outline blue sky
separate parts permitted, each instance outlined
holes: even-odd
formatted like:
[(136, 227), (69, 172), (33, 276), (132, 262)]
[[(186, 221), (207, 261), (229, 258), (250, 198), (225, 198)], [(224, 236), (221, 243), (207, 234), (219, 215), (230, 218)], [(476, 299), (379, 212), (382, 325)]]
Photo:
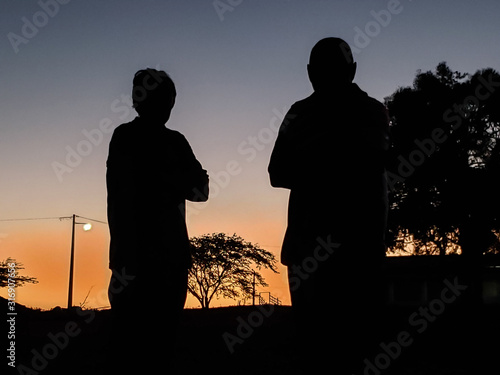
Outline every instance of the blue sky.
[[(0, 167), (1, 173), (0, 218), (66, 216), (75, 214), (106, 220), (105, 161), (112, 128), (136, 116), (127, 104), (133, 73), (144, 67), (158, 67), (167, 71), (177, 85), (178, 97), (171, 119), (167, 126), (180, 131), (186, 136), (203, 166), (211, 172), (214, 195), (207, 205), (193, 206), (197, 211), (189, 220), (190, 235), (215, 232), (237, 233), (246, 239), (260, 244), (278, 254), (286, 219), (287, 191), (270, 188), (266, 168), (274, 141), (271, 137), (274, 126), (291, 104), (313, 92), (307, 78), (306, 67), (310, 50), (319, 39), (329, 36), (340, 36), (357, 49), (358, 74), (355, 81), (372, 96), (381, 100), (399, 87), (411, 84), (417, 70), (431, 70), (441, 61), (447, 61), (452, 69), (472, 73), (479, 68), (492, 67), (499, 70), (500, 2), (492, 0), (474, 1), (409, 1), (244, 0), (198, 1), (65, 0), (27, 1), (3, 0), (0, 6)], [(69, 149), (78, 154), (69, 173), (57, 174), (53, 165), (65, 165)], [(0, 232), (5, 238), (13, 229), (12, 224), (1, 223)], [(0, 241), (0, 259), (15, 252), (15, 248), (3, 248)], [(36, 223), (25, 223), (23, 229), (29, 232)], [(14, 35), (24, 38), (26, 43), (16, 44)], [(36, 26), (35, 32), (26, 25), (26, 20)], [(83, 134), (94, 134), (93, 143)], [(221, 3), (229, 10), (221, 14)], [(228, 175), (228, 162), (233, 167)]]

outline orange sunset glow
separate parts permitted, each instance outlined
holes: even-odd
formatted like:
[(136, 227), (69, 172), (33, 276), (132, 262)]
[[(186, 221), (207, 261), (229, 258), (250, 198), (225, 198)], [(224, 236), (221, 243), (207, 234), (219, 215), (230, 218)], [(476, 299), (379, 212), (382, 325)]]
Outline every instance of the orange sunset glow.
[[(56, 306), (67, 307), (71, 236), (71, 219), (51, 219), (47, 220), (4, 222), (1, 226), (9, 233), (2, 236), (0, 244), (3, 249), (16, 249), (14, 255), (10, 255), (25, 266), (25, 270), (20, 271), (21, 274), (37, 278), (39, 284), (29, 284), (17, 289), (16, 302), (35, 308), (50, 309)], [(78, 218), (78, 222), (92, 222), (92, 229), (85, 232), (81, 224), (75, 227), (75, 259), (73, 305), (77, 306), (84, 303), (87, 308), (109, 308), (108, 286), (111, 273), (108, 267), (109, 234), (107, 225)], [(245, 215), (232, 229), (247, 240), (258, 239), (260, 246), (276, 254), (279, 260), (281, 236), (285, 226), (284, 222), (272, 221), (264, 217), (251, 226), (250, 218)], [(290, 303), (286, 278), (286, 268), (279, 265), (280, 275), (266, 270), (262, 271), (270, 287), (257, 290), (257, 292), (269, 291), (286, 304)], [(227, 223), (220, 222), (223, 218), (215, 218), (211, 225), (204, 226), (196, 220), (201, 211), (190, 218), (191, 236), (214, 232), (218, 226), (223, 227)], [(213, 301), (213, 306), (235, 305), (238, 301), (223, 299)], [(189, 294), (185, 307), (190, 308), (199, 307), (199, 303)], [(7, 289), (0, 291), (3, 297), (7, 297)], [(209, 204), (203, 210), (208, 210)]]
[[(0, 167), (2, 171), (0, 202), (0, 260), (14, 258), (25, 266), (21, 274), (37, 278), (38, 283), (17, 288), (17, 302), (36, 308), (48, 309), (67, 305), (72, 221), (56, 219), (74, 214), (106, 221), (106, 163), (111, 135), (116, 127), (135, 118), (131, 95), (133, 74), (138, 70), (149, 67), (165, 70), (176, 84), (177, 96), (167, 127), (180, 132), (186, 137), (196, 157), (210, 176), (211, 195), (207, 203), (188, 203), (187, 225), (190, 237), (210, 233), (235, 234), (272, 252), (279, 262), (281, 245), (286, 227), (288, 190), (271, 188), (267, 168), (279, 125), (292, 104), (313, 92), (307, 74), (308, 57), (313, 45), (325, 36), (339, 36), (352, 46), (357, 68), (355, 82), (372, 97), (380, 101), (400, 87), (411, 85), (416, 71), (434, 69), (438, 61), (448, 61), (455, 71), (472, 72), (481, 67), (498, 68), (497, 28), (498, 3), (485, 0), (480, 7), (464, 1), (462, 7), (414, 1), (367, 2), (234, 1), (240, 5), (221, 10), (209, 2), (121, 2), (75, 1), (57, 2), (57, 14), (46, 16), (38, 2), (9, 2), (2, 11), (2, 90), (0, 94)], [(90, 232), (76, 226), (73, 305), (84, 304), (88, 307), (107, 307), (109, 237), (108, 226), (95, 221)], [(266, 290), (290, 305), (285, 266), (278, 264), (279, 274), (263, 271), (269, 286)], [(34, 17), (47, 23), (30, 29), (25, 23)], [(214, 300), (213, 305), (235, 305), (235, 300)], [(188, 295), (186, 307), (198, 307), (198, 302)], [(45, 217), (57, 218), (48, 220), (9, 221)], [(457, 25), (466, 28), (459, 33), (448, 31)], [(348, 189), (349, 181), (340, 181)]]
[(0, 309), (3, 315), (1, 375), (216, 374), (220, 375), (399, 374), (497, 374), (500, 349), (500, 53), (500, 1), (345, 0), (341, 1), (265, 0), (50, 0), (0, 1)]

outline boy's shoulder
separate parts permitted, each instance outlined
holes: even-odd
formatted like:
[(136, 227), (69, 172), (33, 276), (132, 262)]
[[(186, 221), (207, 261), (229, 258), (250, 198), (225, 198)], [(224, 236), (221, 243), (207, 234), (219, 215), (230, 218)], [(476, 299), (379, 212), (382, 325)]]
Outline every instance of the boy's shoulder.
[[(148, 133), (147, 128), (147, 124), (141, 123), (141, 121), (137, 116), (135, 119), (129, 122), (121, 124), (114, 129), (113, 134), (114, 139), (115, 138), (140, 137)], [(178, 131), (166, 127), (162, 127), (159, 131), (159, 133), (154, 132), (160, 137), (167, 137), (175, 141), (183, 142), (187, 142), (184, 135)]]

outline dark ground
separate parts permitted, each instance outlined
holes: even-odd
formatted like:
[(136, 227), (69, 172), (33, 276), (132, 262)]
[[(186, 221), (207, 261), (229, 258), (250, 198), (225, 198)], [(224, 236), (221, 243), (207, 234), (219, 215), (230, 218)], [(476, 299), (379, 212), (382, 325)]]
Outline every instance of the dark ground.
[[(294, 332), (290, 306), (275, 306), (271, 314), (270, 307), (243, 307), (216, 308), (208, 310), (185, 310), (180, 330), (176, 357), (183, 374), (211, 373), (244, 375), (249, 374), (298, 374), (294, 360), (298, 355), (294, 348)], [(394, 339), (402, 331), (408, 331), (415, 342), (403, 349), (401, 355), (389, 365), (390, 374), (405, 375), (451, 375), (500, 374), (499, 356), (500, 352), (500, 306), (490, 306), (472, 310), (459, 307), (446, 310), (421, 333), (416, 332), (415, 326), (410, 325), (408, 319), (418, 308), (393, 308), (387, 311), (388, 323), (386, 343)], [(106, 351), (109, 331), (110, 311), (74, 311), (70, 313), (60, 310), (42, 312), (19, 308), (16, 318), (16, 365), (26, 366), (11, 373), (18, 374), (67, 374), (80, 375), (101, 374)], [(223, 338), (225, 333), (227, 338), (235, 340), (232, 354)], [(2, 334), (2, 348), (10, 344), (6, 334)], [(6, 366), (8, 359), (2, 354), (2, 375)], [(59, 342), (59, 348), (52, 344), (54, 336)], [(43, 351), (50, 360), (42, 359), (40, 355)], [(65, 330), (75, 337), (61, 335)], [(367, 371), (367, 375), (377, 375), (375, 371)], [(7, 311), (2, 300), (2, 311)], [(144, 327), (149, 327), (146, 318)], [(251, 322), (246, 327), (243, 322)]]

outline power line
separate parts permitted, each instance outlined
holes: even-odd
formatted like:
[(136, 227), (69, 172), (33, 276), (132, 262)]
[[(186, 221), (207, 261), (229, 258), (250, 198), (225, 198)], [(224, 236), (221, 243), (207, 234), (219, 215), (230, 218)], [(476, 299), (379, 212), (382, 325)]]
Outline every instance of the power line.
[[(50, 220), (54, 220), (56, 219), (61, 220), (66, 219), (70, 219), (73, 217), (71, 216), (64, 216), (60, 217), (51, 217), (31, 218), (18, 218), (4, 219), (0, 219), (0, 222), (5, 222), (24, 221), (29, 221)], [(108, 223), (100, 220), (99, 220), (76, 215), (76, 217), (96, 222), (104, 224)]]
[(97, 223), (107, 224), (107, 222), (102, 221), (95, 219), (85, 217), (76, 215), (77, 217), (92, 221), (99, 222)]
[(42, 218), (23, 218), (5, 219), (0, 219), (1, 222), (14, 221), (25, 221), (42, 220), (50, 220), (57, 219), (61, 220), (63, 218), (59, 217), (44, 217)]

